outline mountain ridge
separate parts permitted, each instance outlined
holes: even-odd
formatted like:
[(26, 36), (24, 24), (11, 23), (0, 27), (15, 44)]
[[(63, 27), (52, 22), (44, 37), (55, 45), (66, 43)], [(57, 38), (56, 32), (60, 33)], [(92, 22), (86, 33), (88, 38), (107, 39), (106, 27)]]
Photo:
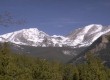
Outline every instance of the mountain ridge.
[(10, 42), (21, 45), (25, 45), (34, 46), (39, 47), (37, 46), (44, 47), (69, 47), (67, 46), (71, 47), (75, 47), (73, 48), (78, 47), (89, 46), (97, 39), (102, 35), (105, 34), (110, 31), (110, 27), (109, 26), (107, 27), (103, 27), (102, 25), (98, 24), (93, 24), (86, 26), (83, 28), (76, 29), (75, 31), (71, 33), (67, 36), (66, 37), (62, 36), (55, 35), (51, 36), (42, 31), (41, 31), (36, 28), (23, 29), (18, 31), (13, 32), (2, 35), (0, 35), (0, 42)]

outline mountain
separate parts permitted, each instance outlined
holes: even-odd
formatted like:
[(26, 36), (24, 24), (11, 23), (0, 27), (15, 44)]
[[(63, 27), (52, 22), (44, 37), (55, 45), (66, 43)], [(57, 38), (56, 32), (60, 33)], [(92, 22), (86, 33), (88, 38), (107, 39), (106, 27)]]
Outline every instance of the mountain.
[(109, 67), (110, 67), (110, 32), (109, 32), (105, 34), (100, 37), (94, 42), (92, 42), (94, 43), (82, 52), (73, 58), (73, 59), (68, 62), (73, 63), (81, 63), (86, 61), (86, 54), (92, 53), (93, 54), (98, 57), (101, 57), (99, 58), (103, 61), (103, 65), (104, 64)]
[[(12, 50), (20, 54), (25, 53), (29, 55), (35, 56), (41, 58), (49, 60), (57, 60), (61, 62), (67, 63), (68, 61), (72, 63), (75, 63), (84, 62), (85, 53), (89, 52), (90, 50), (95, 51), (94, 53), (98, 51), (100, 52), (104, 52), (99, 50), (106, 49), (102, 47), (105, 47), (105, 44), (99, 44), (103, 46), (101, 47), (100, 46), (98, 47), (97, 43), (101, 41), (99, 40), (101, 37), (106, 35), (106, 33), (110, 32), (110, 26), (106, 27), (97, 24), (93, 24), (86, 26), (83, 28), (81, 28), (77, 29), (66, 36), (61, 36), (55, 35), (51, 36), (42, 31), (41, 31), (36, 28), (23, 29), (18, 31), (13, 32), (2, 35), (0, 35), (0, 44), (4, 42), (9, 42)], [(109, 51), (109, 46), (108, 49), (107, 51)], [(104, 59), (104, 61), (108, 61), (106, 60)], [(104, 39), (106, 40), (105, 37)], [(109, 57), (108, 55), (107, 57)]]
[(9, 33), (2, 35), (0, 35), (0, 42), (9, 42), (21, 45), (25, 45), (39, 47), (72, 47), (76, 48), (81, 47), (89, 46), (98, 38), (102, 35), (110, 31), (110, 27), (104, 27), (101, 25), (96, 24), (93, 24), (86, 26), (83, 28), (76, 29), (76, 30), (71, 33), (67, 36), (66, 37), (62, 36), (59, 36), (55, 35), (51, 36), (42, 31), (38, 30), (37, 28), (33, 28), (25, 29)]
[(106, 27), (98, 24), (93, 24), (86, 26), (83, 28), (81, 28), (77, 29), (69, 34), (68, 37), (70, 40), (73, 40), (73, 45), (76, 46), (80, 47), (85, 46), (89, 46), (102, 35), (105, 34), (110, 31), (110, 26)]
[(54, 35), (55, 36), (50, 36), (44, 32), (42, 31), (40, 31), (36, 28), (32, 28), (28, 29), (25, 29), (18, 31), (13, 32), (5, 34), (0, 36), (0, 41), (3, 42), (10, 42), (21, 45), (25, 45), (34, 46), (39, 47), (37, 46), (42, 47), (53, 47), (51, 46), (58, 47), (56, 46), (61, 47), (63, 47), (61, 46), (68, 44), (65, 42), (68, 42), (68, 38), (66, 38), (62, 36), (58, 36)]

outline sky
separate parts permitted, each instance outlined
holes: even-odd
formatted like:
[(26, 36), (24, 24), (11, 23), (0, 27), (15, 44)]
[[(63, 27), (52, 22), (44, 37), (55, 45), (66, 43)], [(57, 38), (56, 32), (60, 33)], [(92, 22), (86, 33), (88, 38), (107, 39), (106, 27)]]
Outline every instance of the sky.
[(40, 30), (45, 32), (50, 35), (55, 35), (53, 34), (60, 35), (66, 35), (78, 28), (81, 27), (83, 27), (92, 24), (101, 24), (105, 26), (110, 25), (110, 0), (0, 0), (0, 14), (1, 14), (6, 11), (10, 12), (12, 16), (16, 19), (22, 19), (26, 20), (26, 24), (24, 25), (12, 25), (8, 27), (3, 27), (5, 26), (0, 25), (0, 35), (2, 35), (2, 34), (18, 30), (26, 28), (37, 28)]

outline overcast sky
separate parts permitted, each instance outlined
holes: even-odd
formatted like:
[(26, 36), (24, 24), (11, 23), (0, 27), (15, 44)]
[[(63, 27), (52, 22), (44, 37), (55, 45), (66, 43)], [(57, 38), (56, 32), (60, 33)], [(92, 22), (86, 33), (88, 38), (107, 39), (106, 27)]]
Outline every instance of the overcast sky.
[(16, 26), (11, 26), (7, 28), (2, 26), (0, 26), (0, 34), (4, 34), (5, 33), (22, 29), (27, 28), (32, 28), (30, 27), (38, 28), (38, 29), (43, 31), (50, 35), (55, 35), (53, 34), (61, 35), (65, 35), (72, 31), (73, 30), (80, 27), (83, 27), (90, 24), (99, 24), (106, 25), (104, 26), (110, 25), (110, 0), (0, 0), (0, 13), (4, 13), (2, 12), (6, 11), (10, 12), (13, 15), (15, 19), (24, 19), (27, 21), (26, 25)]

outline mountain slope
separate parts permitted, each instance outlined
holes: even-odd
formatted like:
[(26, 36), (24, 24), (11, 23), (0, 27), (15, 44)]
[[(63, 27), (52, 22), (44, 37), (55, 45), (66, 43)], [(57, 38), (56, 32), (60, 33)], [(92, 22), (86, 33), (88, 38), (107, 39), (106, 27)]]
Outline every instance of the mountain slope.
[(75, 57), (71, 60), (70, 59), (70, 63), (80, 63), (85, 62), (86, 54), (92, 53), (93, 54), (96, 56), (100, 57), (104, 64), (110, 67), (110, 32), (107, 33), (98, 38), (94, 43), (81, 53)]
[(68, 35), (68, 36), (72, 41), (73, 39), (74, 45), (78, 46), (77, 45), (81, 47), (82, 46), (89, 46), (90, 45), (102, 35), (105, 34), (110, 31), (110, 25), (109, 27), (105, 27), (101, 25), (96, 24), (92, 24), (87, 26), (86, 27), (77, 29)]
[[(26, 55), (33, 56), (38, 58), (45, 59), (51, 61), (58, 61), (64, 63), (66, 63), (78, 54), (86, 48), (81, 48), (83, 47), (79, 48), (74, 48), (74, 49), (70, 47), (38, 47), (23, 45), (19, 45), (11, 43), (8, 43), (9, 46), (12, 52), (14, 53)], [(0, 46), (4, 44), (2, 43), (0, 43)]]
[(66, 46), (70, 47), (79, 48), (77, 47), (89, 46), (98, 38), (102, 35), (110, 31), (110, 27), (104, 27), (101, 25), (93, 24), (91, 25), (86, 26), (83, 28), (77, 29), (73, 32), (71, 33), (67, 36), (66, 37), (62, 36), (56, 36), (58, 35), (51, 36), (42, 31), (40, 31), (36, 28), (25, 29), (18, 31), (14, 31), (16, 32), (9, 33), (2, 35), (0, 35), (0, 42), (10, 42), (21, 45), (26, 45), (40, 47), (68, 47)]

